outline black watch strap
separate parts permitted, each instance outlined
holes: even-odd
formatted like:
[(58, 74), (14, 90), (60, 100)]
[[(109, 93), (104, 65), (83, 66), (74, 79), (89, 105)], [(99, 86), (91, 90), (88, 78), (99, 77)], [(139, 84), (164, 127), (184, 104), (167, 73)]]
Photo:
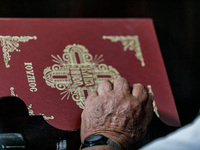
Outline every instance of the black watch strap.
[(115, 142), (112, 140), (100, 134), (94, 134), (96, 135), (92, 135), (86, 138), (83, 142), (80, 148), (81, 149), (85, 149), (83, 148), (90, 147), (100, 145), (107, 145), (112, 147), (116, 150), (121, 150), (120, 146)]

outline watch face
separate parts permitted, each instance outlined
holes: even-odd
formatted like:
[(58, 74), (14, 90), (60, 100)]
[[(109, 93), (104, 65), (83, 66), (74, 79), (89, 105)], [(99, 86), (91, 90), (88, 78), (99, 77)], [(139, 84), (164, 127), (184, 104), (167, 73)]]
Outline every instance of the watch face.
[(117, 150), (120, 150), (121, 149), (118, 144), (117, 144), (113, 141), (110, 139), (109, 139), (106, 137), (100, 134), (95, 134), (97, 135), (92, 135), (86, 138), (83, 142), (81, 146), (81, 149), (88, 147), (90, 147), (98, 145), (108, 145), (112, 147)]
[(97, 134), (96, 135), (92, 135), (85, 139), (87, 140), (84, 141), (91, 142), (92, 142), (100, 140), (103, 138), (103, 135)]

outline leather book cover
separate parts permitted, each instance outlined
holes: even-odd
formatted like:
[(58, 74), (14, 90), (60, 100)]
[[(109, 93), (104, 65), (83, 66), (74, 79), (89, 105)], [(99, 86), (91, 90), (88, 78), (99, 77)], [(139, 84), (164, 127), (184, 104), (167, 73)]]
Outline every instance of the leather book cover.
[(150, 19), (18, 19), (2, 18), (0, 21), (0, 40), (1, 44), (0, 51), (0, 68), (1, 72), (0, 77), (0, 97), (11, 95), (17, 96), (25, 102), (29, 110), (29, 115), (42, 115), (49, 124), (59, 129), (66, 130), (72, 130), (80, 127), (81, 113), (84, 107), (84, 101), (89, 93), (96, 90), (98, 85), (102, 80), (107, 79), (113, 81), (115, 77), (122, 76), (127, 78), (130, 84), (141, 83), (148, 87), (149, 91), (154, 93), (155, 97), (154, 109), (160, 119), (168, 125), (179, 126), (180, 122), (172, 93), (163, 61), (156, 36), (152, 20)]

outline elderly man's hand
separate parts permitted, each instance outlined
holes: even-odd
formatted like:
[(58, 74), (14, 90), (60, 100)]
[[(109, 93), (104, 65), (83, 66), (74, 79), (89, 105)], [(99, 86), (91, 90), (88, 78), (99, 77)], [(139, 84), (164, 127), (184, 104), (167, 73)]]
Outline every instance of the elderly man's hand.
[(146, 132), (147, 127), (152, 118), (153, 112), (153, 108), (152, 103), (153, 99), (153, 95), (149, 94), (147, 90), (143, 85), (139, 84), (134, 84), (132, 88), (130, 86), (128, 82), (125, 78), (119, 77), (114, 80), (113, 85), (109, 80), (104, 81), (99, 84), (97, 92), (91, 93), (87, 98), (85, 104), (85, 108), (82, 114), (81, 135), (81, 139), (82, 143), (88, 136), (95, 134), (101, 134), (111, 139), (120, 145), (123, 149), (130, 149), (130, 147), (140, 141)]

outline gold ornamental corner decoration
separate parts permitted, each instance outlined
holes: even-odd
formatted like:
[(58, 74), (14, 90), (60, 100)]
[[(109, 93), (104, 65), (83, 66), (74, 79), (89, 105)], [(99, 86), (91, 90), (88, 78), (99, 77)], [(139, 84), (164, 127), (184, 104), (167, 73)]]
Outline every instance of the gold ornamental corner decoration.
[(11, 96), (14, 96), (18, 97), (18, 96), (14, 91), (14, 87), (12, 87), (10, 88), (11, 94)]
[(86, 98), (89, 93), (97, 90), (97, 87), (99, 83), (103, 80), (107, 79), (111, 81), (115, 78), (120, 76), (117, 70), (111, 66), (107, 66), (106, 64), (101, 64), (103, 55), (97, 56), (96, 54), (93, 59), (93, 57), (84, 46), (80, 45), (72, 44), (74, 45), (69, 45), (62, 51), (64, 52), (61, 58), (58, 54), (57, 56), (52, 55), (53, 59), (52, 61), (56, 63), (52, 67), (48, 67), (44, 70), (43, 74), (44, 74), (43, 78), (45, 79), (46, 84), (52, 88), (55, 88), (61, 91), (62, 98), (60, 99), (62, 100), (65, 98), (69, 99), (70, 94), (72, 98), (80, 108), (84, 109), (84, 103)]
[[(37, 115), (42, 115), (45, 121), (46, 120), (53, 120), (54, 118), (54, 116), (47, 116), (44, 114), (40, 113)], [(35, 115), (33, 109), (32, 110), (32, 105), (31, 103), (28, 107), (28, 111), (30, 116), (34, 116)]]
[(24, 43), (29, 41), (30, 40), (34, 40), (32, 39), (36, 40), (38, 38), (35, 36), (19, 36), (21, 37), (17, 36), (0, 36), (1, 43), (3, 54), (3, 56), (6, 68), (8, 68), (11, 66), (7, 63), (11, 60), (11, 56), (10, 53), (16, 51), (16, 52), (20, 52), (19, 48), (18, 50), (17, 47), (19, 47), (19, 42), (24, 42)]
[[(33, 109), (32, 108), (32, 104), (30, 104), (27, 108), (30, 116), (31, 116), (35, 115)], [(54, 116), (47, 116), (44, 114), (40, 113), (37, 115), (42, 115), (45, 120), (49, 120), (52, 119), (50, 120), (54, 119)], [(11, 97), (12, 96), (20, 97), (14, 92), (14, 87), (11, 87), (10, 89), (11, 93)]]
[[(153, 110), (157, 117), (159, 118), (160, 116), (158, 112), (157, 107), (154, 99), (152, 104), (153, 106)], [(152, 86), (151, 85), (147, 85), (147, 87), (149, 91), (149, 93), (150, 93), (154, 94), (152, 90)]]
[(136, 54), (135, 55), (137, 59), (141, 61), (141, 66), (144, 67), (145, 65), (144, 59), (142, 53), (140, 45), (139, 39), (137, 35), (131, 36), (105, 36), (105, 35), (101, 38), (106, 39), (112, 40), (110, 41), (112, 42), (122, 42), (122, 43), (124, 47), (124, 51), (130, 50), (131, 51), (135, 51)]

